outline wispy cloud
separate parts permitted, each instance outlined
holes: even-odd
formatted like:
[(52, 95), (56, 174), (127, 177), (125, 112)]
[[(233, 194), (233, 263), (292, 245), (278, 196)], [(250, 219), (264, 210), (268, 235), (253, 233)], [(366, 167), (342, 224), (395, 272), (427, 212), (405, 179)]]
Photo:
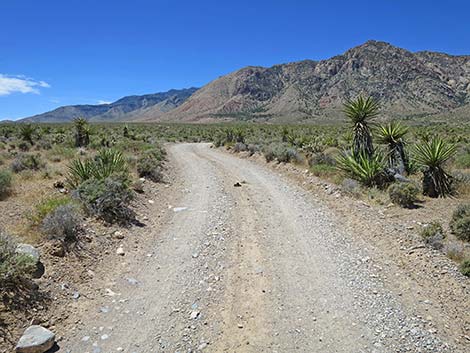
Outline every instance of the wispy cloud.
[(18, 92), (21, 93), (27, 93), (40, 94), (40, 88), (48, 88), (51, 86), (46, 82), (42, 81), (38, 81), (24, 76), (14, 76), (10, 75), (0, 74), (0, 96), (3, 96)]
[(109, 104), (113, 103), (111, 101), (99, 100), (98, 100), (97, 104), (101, 105), (104, 104)]

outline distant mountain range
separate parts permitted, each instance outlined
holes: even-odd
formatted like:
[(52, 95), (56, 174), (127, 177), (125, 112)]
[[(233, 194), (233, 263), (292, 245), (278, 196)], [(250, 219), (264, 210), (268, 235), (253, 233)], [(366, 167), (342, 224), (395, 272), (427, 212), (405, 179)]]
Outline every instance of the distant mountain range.
[(82, 116), (94, 121), (163, 121), (186, 122), (243, 120), (296, 122), (300, 121), (327, 122), (342, 119), (341, 107), (345, 99), (354, 97), (360, 94), (371, 95), (379, 99), (382, 105), (382, 117), (387, 118), (418, 119), (459, 119), (470, 120), (470, 56), (458, 56), (426, 51), (414, 53), (380, 41), (369, 41), (340, 55), (321, 61), (308, 60), (269, 67), (247, 67), (219, 78), (199, 89), (175, 90), (154, 95), (127, 97), (109, 105), (61, 107), (53, 111), (26, 119), (30, 121), (67, 121), (76, 116)]
[(110, 104), (90, 105), (76, 105), (60, 107), (52, 111), (30, 117), (20, 120), (22, 122), (45, 122), (49, 123), (60, 122), (68, 122), (78, 117), (82, 117), (94, 122), (116, 122), (133, 121), (149, 113), (154, 117), (158, 118), (165, 113), (170, 111), (182, 104), (185, 100), (195, 92), (198, 88), (187, 88), (189, 89), (171, 90), (166, 92), (137, 96), (126, 96)]

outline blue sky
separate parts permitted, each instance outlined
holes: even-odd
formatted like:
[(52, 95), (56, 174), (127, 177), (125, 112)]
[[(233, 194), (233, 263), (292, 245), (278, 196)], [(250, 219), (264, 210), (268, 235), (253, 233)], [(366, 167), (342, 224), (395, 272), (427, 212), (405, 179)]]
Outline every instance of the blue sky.
[(93, 104), (115, 100), (125, 95), (150, 93), (192, 86), (201, 86), (213, 79), (247, 65), (270, 66), (274, 64), (305, 59), (324, 59), (340, 53), (369, 39), (383, 40), (412, 51), (423, 50), (443, 51), (452, 54), (470, 54), (470, 2), (457, 0), (441, 1), (402, 0), (308, 1), (245, 0), (229, 1), (182, 1), (34, 0), (0, 0), (0, 119), (24, 117), (69, 104)]

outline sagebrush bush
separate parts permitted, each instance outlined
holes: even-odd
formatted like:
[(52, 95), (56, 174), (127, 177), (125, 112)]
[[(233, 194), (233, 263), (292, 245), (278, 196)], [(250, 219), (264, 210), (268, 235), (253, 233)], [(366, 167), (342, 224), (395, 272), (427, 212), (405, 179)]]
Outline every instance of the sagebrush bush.
[(463, 261), (460, 266), (460, 270), (462, 274), (468, 277), (470, 277), (470, 259)]
[(5, 288), (9, 287), (17, 282), (31, 277), (31, 276), (36, 269), (35, 261), (29, 256), (24, 254), (16, 254), (16, 243), (7, 235), (0, 230), (0, 292)]
[(52, 211), (43, 219), (41, 227), (42, 232), (52, 239), (67, 242), (76, 241), (80, 230), (82, 219), (78, 208), (72, 204), (66, 204), (64, 205), (60, 205)]
[(418, 199), (418, 194), (420, 193), (420, 189), (416, 185), (412, 183), (393, 183), (388, 189), (390, 199), (393, 203), (406, 208), (411, 208)]
[(0, 198), (8, 194), (9, 193), (12, 182), (12, 177), (10, 172), (6, 170), (0, 170)]
[(129, 187), (127, 180), (119, 176), (112, 176), (101, 180), (93, 179), (87, 180), (79, 185), (73, 194), (83, 205), (86, 211), (90, 215), (95, 216), (109, 223), (117, 223), (126, 224), (135, 219), (135, 213), (130, 209), (129, 204), (133, 198), (133, 194)]
[(280, 163), (290, 163), (288, 162), (300, 163), (302, 159), (298, 152), (293, 148), (287, 146), (283, 144), (271, 144), (263, 149), (263, 154), (267, 162), (271, 161), (276, 160)]
[(35, 171), (44, 168), (45, 164), (42, 160), (40, 154), (20, 154), (13, 160), (11, 164), (11, 168), (13, 172), (18, 173), (25, 170), (31, 170)]
[(460, 204), (454, 212), (451, 219), (450, 224), (449, 224), (453, 234), (455, 234), (457, 238), (461, 240), (470, 242), (470, 204)]
[(336, 165), (336, 159), (330, 155), (327, 154), (323, 152), (319, 152), (321, 153), (316, 153), (311, 156), (308, 160), (308, 163), (310, 167), (317, 165), (321, 165), (334, 166)]
[(247, 151), (247, 146), (246, 144), (241, 142), (237, 142), (233, 147), (233, 151), (237, 153)]
[(421, 232), (421, 236), (426, 244), (430, 246), (435, 249), (443, 249), (443, 241), (446, 236), (442, 226), (438, 221), (434, 221), (424, 227)]
[(144, 177), (149, 179), (155, 182), (160, 182), (163, 180), (162, 167), (162, 162), (154, 156), (150, 154), (146, 154), (140, 157), (137, 161), (137, 170), (139, 177)]
[(341, 186), (342, 190), (347, 193), (353, 196), (357, 197), (361, 195), (362, 189), (361, 191), (361, 186), (358, 181), (349, 178), (345, 178), (342, 183)]

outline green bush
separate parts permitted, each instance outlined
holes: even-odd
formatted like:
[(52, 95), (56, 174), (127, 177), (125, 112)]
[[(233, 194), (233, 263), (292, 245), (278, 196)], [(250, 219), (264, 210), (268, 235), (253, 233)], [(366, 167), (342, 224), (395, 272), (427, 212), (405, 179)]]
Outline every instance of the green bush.
[(130, 209), (129, 204), (133, 198), (133, 194), (128, 185), (128, 180), (119, 176), (113, 176), (103, 179), (89, 179), (80, 184), (74, 192), (74, 196), (82, 203), (86, 211), (90, 215), (95, 216), (109, 223), (117, 223), (126, 224), (134, 220), (135, 216), (134, 212)]
[(9, 192), (11, 185), (12, 181), (12, 177), (10, 172), (6, 170), (2, 170), (1, 172), (0, 170), (0, 198), (4, 196)]
[(460, 270), (462, 274), (468, 277), (470, 277), (470, 259), (463, 261), (460, 266)]
[(418, 199), (418, 194), (420, 193), (420, 189), (416, 185), (412, 183), (393, 183), (388, 189), (390, 199), (393, 203), (406, 208), (411, 208)]
[(442, 249), (443, 245), (442, 241), (446, 236), (442, 226), (439, 222), (434, 221), (424, 227), (421, 232), (421, 236), (426, 244), (430, 246), (435, 249)]
[(449, 225), (452, 231), (456, 236), (457, 238), (461, 240), (470, 242), (470, 204), (462, 204), (457, 207), (453, 214)]
[(34, 261), (30, 256), (22, 254), (21, 255), (16, 253), (16, 245), (9, 236), (0, 231), (0, 292), (5, 288), (25, 279), (29, 279), (36, 268)]

